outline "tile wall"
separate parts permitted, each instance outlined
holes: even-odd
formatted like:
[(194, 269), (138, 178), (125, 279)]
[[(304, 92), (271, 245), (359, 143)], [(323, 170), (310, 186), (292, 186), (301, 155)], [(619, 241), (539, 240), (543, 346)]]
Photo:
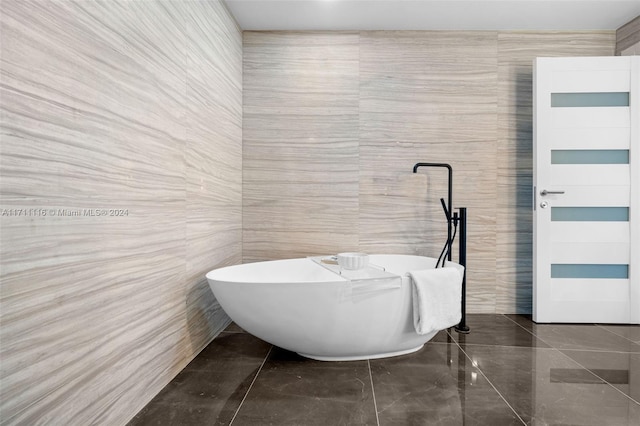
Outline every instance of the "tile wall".
[(260, 260), (303, 256), (309, 254), (349, 250), (358, 245), (359, 131), (359, 35), (355, 33), (310, 33), (244, 32), (243, 141), (243, 257), (245, 262)]
[(1, 238), (0, 337), (0, 422), (4, 424), (124, 424), (162, 388), (229, 322), (209, 290), (204, 275), (210, 268), (241, 262), (242, 137), (242, 40), (239, 28), (221, 1), (1, 1), (1, 128), (0, 167)]
[(372, 253), (399, 253), (438, 256), (447, 232), (438, 198), (446, 196), (446, 173), (442, 170), (421, 170), (417, 176), (410, 172), (416, 162), (448, 162), (454, 167), (454, 206), (468, 207), (468, 308), (469, 312), (525, 313), (531, 310), (531, 190), (532, 168), (531, 64), (536, 56), (584, 56), (613, 55), (615, 46), (615, 32), (496, 32), (432, 31), (410, 32), (377, 31), (351, 33), (244, 32), (243, 210), (243, 254), (244, 262), (359, 250)]
[(640, 16), (636, 17), (616, 30), (616, 46), (615, 51), (616, 55), (640, 55)]

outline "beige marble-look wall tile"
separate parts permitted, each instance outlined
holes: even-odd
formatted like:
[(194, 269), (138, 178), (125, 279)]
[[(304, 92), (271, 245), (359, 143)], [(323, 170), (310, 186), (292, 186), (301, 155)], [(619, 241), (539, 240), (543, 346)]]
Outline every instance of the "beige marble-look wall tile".
[(616, 35), (615, 55), (632, 55), (635, 53), (629, 52), (640, 45), (640, 16), (638, 16), (633, 19), (621, 27), (616, 30)]
[(615, 44), (615, 31), (602, 32), (500, 32), (498, 38), (498, 129), (497, 224), (497, 257), (496, 308), (497, 312), (531, 313), (532, 262), (532, 175), (533, 171), (532, 132), (532, 66), (534, 58), (542, 56), (612, 56)]
[(277, 33), (244, 32), (243, 120), (243, 257), (245, 262), (350, 251), (358, 247), (358, 194), (358, 33)]
[[(161, 32), (147, 34), (125, 25), (141, 11), (120, 2), (113, 9), (99, 3), (41, 2), (2, 2), (2, 208), (42, 208), (48, 216), (2, 216), (2, 416), (4, 422), (29, 424), (44, 423), (87, 424), (97, 418), (114, 421), (118, 415), (107, 408), (120, 402), (123, 412), (132, 411), (130, 394), (144, 394), (144, 384), (157, 388), (177, 372), (176, 365), (185, 361), (179, 330), (183, 321), (182, 290), (175, 284), (184, 281), (184, 131), (179, 111), (184, 110), (184, 56), (167, 43), (167, 57), (151, 50), (146, 57), (128, 51), (128, 41), (136, 37), (184, 41), (184, 34), (170, 23), (181, 18), (176, 10), (156, 11), (155, 19), (168, 26)], [(129, 215), (117, 217), (64, 216), (61, 210), (126, 208)], [(163, 85), (151, 78), (163, 69)], [(146, 351), (157, 355), (149, 358), (135, 356)]]
[(197, 355), (227, 324), (228, 318), (216, 300), (204, 275), (213, 268), (242, 263), (242, 35), (234, 20), (230, 18), (221, 2), (191, 2), (187, 11), (186, 24), (188, 40), (187, 61), (187, 141), (186, 158), (187, 210), (186, 225), (187, 285), (186, 292), (188, 337), (191, 347), (189, 352)]
[[(215, 199), (237, 213), (240, 209), (239, 150), (229, 152), (229, 158), (213, 158), (198, 153), (198, 147), (239, 145), (239, 91), (208, 86), (208, 93), (226, 93), (215, 101), (207, 122), (229, 121), (224, 105), (235, 115), (235, 132), (226, 139), (213, 137), (205, 131), (188, 131), (188, 125), (197, 126), (204, 118), (185, 119), (189, 111), (204, 109), (187, 93), (188, 43), (196, 40), (186, 32), (187, 12), (215, 14), (214, 23), (224, 22), (236, 44), (220, 41), (228, 50), (203, 49), (190, 57), (219, 56), (222, 74), (237, 83), (240, 79), (239, 31), (218, 1), (208, 10), (192, 10), (194, 2), (65, 1), (1, 1), (0, 102), (0, 205), (0, 255), (2, 263), (0, 294), (0, 422), (10, 424), (124, 424), (184, 367), (216, 329), (226, 325), (227, 318), (218, 314), (192, 315), (199, 310), (216, 313), (216, 305), (193, 294), (203, 285), (197, 270), (214, 269), (219, 258), (206, 267), (202, 258), (189, 256), (198, 244), (189, 225), (199, 221), (197, 204), (202, 200)], [(237, 176), (224, 181), (233, 187), (220, 192), (207, 182), (205, 190), (192, 188), (208, 162), (215, 171), (217, 163), (230, 163)], [(218, 216), (219, 209), (210, 213), (207, 226), (238, 225), (238, 217)], [(240, 244), (237, 230), (235, 245), (224, 239), (211, 239), (211, 252)], [(126, 210), (119, 216), (110, 216), (108, 209)]]
[[(359, 32), (358, 114), (358, 145), (353, 161), (359, 161), (358, 199), (348, 190), (339, 197), (322, 197), (316, 202), (313, 194), (325, 194), (329, 161), (339, 168), (346, 164), (343, 147), (312, 137), (352, 130), (351, 123), (339, 129), (330, 114), (343, 107), (344, 123), (349, 122), (353, 109), (345, 106), (353, 94), (350, 84), (353, 74), (340, 68), (341, 59), (330, 56), (332, 33), (245, 33), (245, 50), (244, 205), (244, 261), (300, 256), (320, 252), (335, 252), (344, 247), (345, 235), (357, 235), (359, 249), (368, 252), (407, 253), (438, 256), (447, 232), (438, 198), (446, 196), (446, 171), (421, 169), (418, 176), (410, 173), (415, 162), (448, 162), (454, 167), (454, 206), (467, 206), (469, 215), (468, 256), (469, 312), (529, 312), (531, 308), (531, 66), (534, 56), (587, 56), (612, 54), (613, 32)], [(343, 211), (342, 224), (352, 224), (339, 235), (317, 229), (315, 223), (338, 224), (337, 210)], [(326, 83), (326, 70), (334, 70)], [(318, 90), (323, 84), (333, 91)], [(358, 232), (350, 231), (355, 220)]]
[[(446, 169), (419, 169), (420, 177), (411, 174), (413, 165), (418, 162), (450, 163), (453, 167), (454, 207), (468, 207), (468, 304), (470, 312), (494, 312), (496, 223), (494, 202), (496, 195), (496, 83), (497, 65), (495, 32), (365, 32), (361, 33), (360, 64), (360, 249), (369, 252), (417, 254), (438, 257), (446, 238), (446, 224), (439, 197), (447, 198)], [(458, 258), (456, 246), (453, 258)]]

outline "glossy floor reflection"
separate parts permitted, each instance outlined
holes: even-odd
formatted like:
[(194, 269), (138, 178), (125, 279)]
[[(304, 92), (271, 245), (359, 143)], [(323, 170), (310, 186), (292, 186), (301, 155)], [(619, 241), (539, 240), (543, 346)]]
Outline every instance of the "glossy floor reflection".
[(313, 361), (268, 344), (232, 325), (219, 336), (131, 421), (130, 425), (502, 425), (640, 425), (640, 326), (584, 325), (538, 325), (525, 316), (472, 314), (467, 317), (472, 334), (462, 336), (454, 331), (440, 333), (420, 351), (410, 355), (369, 361), (331, 362)]

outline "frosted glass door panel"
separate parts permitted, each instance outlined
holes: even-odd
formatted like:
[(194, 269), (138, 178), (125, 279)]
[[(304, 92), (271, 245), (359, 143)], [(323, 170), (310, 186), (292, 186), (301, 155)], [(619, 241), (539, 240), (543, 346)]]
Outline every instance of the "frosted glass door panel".
[(629, 164), (629, 149), (619, 150), (594, 150), (596, 149), (576, 150), (551, 150), (551, 164)]
[(574, 278), (597, 279), (628, 279), (628, 265), (612, 264), (551, 264), (551, 278)]
[(629, 211), (628, 207), (551, 207), (551, 220), (554, 221), (576, 222), (589, 221), (623, 221), (625, 222), (629, 220)]
[(614, 107), (629, 106), (629, 92), (602, 92), (598, 93), (551, 93), (551, 107)]

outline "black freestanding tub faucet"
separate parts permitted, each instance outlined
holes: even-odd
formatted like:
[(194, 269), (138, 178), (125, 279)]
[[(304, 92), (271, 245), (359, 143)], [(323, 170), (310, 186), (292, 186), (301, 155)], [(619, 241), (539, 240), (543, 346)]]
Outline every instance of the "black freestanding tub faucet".
[(420, 167), (425, 167), (446, 168), (448, 171), (448, 193), (446, 206), (443, 198), (440, 199), (447, 219), (447, 240), (436, 264), (437, 268), (441, 260), (443, 266), (445, 258), (451, 261), (452, 253), (451, 248), (456, 234), (455, 230), (460, 226), (459, 243), (459, 263), (465, 267), (462, 283), (461, 308), (461, 321), (455, 328), (456, 332), (466, 334), (470, 332), (469, 328), (466, 324), (466, 230), (467, 214), (466, 207), (462, 207), (458, 208), (459, 212), (452, 212), (452, 183), (453, 171), (451, 165), (444, 163), (416, 163), (413, 168), (413, 173), (416, 173)]

